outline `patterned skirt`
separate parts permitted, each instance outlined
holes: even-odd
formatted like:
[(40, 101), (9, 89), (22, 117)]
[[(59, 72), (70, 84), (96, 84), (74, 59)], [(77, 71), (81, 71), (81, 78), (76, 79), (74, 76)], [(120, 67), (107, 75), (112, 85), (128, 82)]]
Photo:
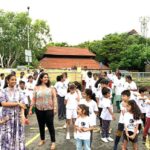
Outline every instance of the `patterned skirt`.
[(9, 120), (7, 122), (0, 126), (0, 132), (1, 136), (0, 141), (0, 150), (25, 150), (25, 143), (24, 130), (24, 126), (21, 124), (20, 109), (19, 107), (13, 107), (9, 108), (4, 107), (2, 111), (2, 116), (4, 117), (8, 116), (9, 118)]

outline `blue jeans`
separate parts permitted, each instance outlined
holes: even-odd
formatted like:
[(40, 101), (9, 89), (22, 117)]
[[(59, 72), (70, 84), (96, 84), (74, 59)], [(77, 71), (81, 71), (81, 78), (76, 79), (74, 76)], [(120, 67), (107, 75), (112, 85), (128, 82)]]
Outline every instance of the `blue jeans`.
[(82, 140), (77, 138), (76, 141), (76, 150), (82, 150), (82, 146), (84, 149), (85, 150), (91, 150), (90, 143), (90, 139), (88, 140)]

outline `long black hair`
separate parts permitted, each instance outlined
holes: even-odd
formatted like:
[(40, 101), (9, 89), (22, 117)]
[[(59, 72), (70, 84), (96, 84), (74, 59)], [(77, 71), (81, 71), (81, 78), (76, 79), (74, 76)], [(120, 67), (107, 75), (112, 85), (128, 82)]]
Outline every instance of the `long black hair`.
[(136, 120), (142, 119), (141, 118), (141, 113), (140, 109), (134, 100), (129, 100), (128, 103), (129, 106), (130, 104), (131, 108), (131, 113), (133, 114), (133, 118)]
[[(48, 73), (41, 73), (39, 76), (36, 86), (40, 86), (42, 83), (41, 78), (42, 80), (45, 75), (49, 76), (48, 75)], [(51, 84), (49, 78), (48, 81), (46, 84), (47, 87), (50, 87)]]
[(5, 79), (5, 83), (3, 88), (7, 88), (8, 86), (8, 81), (13, 77), (17, 77), (13, 74), (8, 74), (10, 75), (7, 75)]
[(89, 116), (89, 107), (84, 104), (79, 104), (78, 107), (83, 111), (81, 112), (85, 111), (85, 115)]

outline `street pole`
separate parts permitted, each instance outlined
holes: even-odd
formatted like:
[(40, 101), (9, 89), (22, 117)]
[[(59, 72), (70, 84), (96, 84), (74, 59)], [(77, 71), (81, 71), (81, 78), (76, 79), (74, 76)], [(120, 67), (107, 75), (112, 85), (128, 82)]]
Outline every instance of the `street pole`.
[[(28, 38), (30, 38), (29, 33), (29, 20), (28, 18), (27, 24), (28, 22), (27, 33), (27, 45), (28, 51), (30, 49), (30, 45), (29, 42), (30, 39)], [(29, 68), (30, 62), (29, 58), (30, 59), (28, 55), (28, 70)], [(28, 17), (29, 17), (29, 13), (30, 7), (28, 6), (27, 8), (28, 12)]]

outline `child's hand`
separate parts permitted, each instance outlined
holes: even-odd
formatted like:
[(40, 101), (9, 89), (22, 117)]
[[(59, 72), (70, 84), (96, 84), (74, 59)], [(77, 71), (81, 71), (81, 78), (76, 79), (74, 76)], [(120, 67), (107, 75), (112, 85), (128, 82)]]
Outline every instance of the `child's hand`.
[(83, 133), (84, 132), (87, 132), (88, 130), (88, 128), (82, 128)]
[(29, 110), (29, 114), (31, 117), (32, 113), (32, 110)]
[(79, 127), (76, 129), (80, 132), (84, 131), (82, 130), (84, 129)]
[(129, 138), (133, 140), (135, 137), (134, 133), (133, 135), (129, 136)]
[(116, 118), (114, 114), (112, 116), (113, 121), (114, 120), (116, 120)]
[(26, 107), (23, 103), (19, 102), (18, 101), (18, 106), (19, 106), (24, 109), (26, 109)]

